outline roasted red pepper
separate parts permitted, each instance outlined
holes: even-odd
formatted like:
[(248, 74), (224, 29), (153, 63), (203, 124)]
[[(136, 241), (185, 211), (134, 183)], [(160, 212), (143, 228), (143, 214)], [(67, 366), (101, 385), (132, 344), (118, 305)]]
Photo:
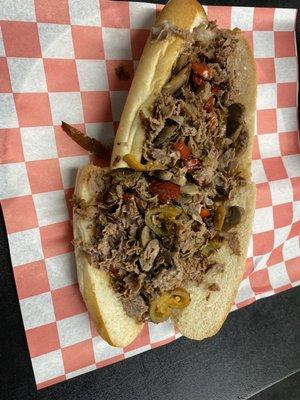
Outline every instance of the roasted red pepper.
[(175, 200), (179, 198), (180, 194), (180, 186), (168, 181), (152, 181), (150, 184), (150, 193), (154, 195), (157, 195), (159, 200), (163, 203), (165, 203), (170, 200)]
[(123, 199), (124, 201), (128, 201), (133, 200), (134, 196), (132, 193), (124, 193), (123, 195)]
[(191, 67), (192, 67), (193, 74), (205, 80), (210, 80), (212, 77), (212, 71), (210, 67), (204, 63), (198, 62), (194, 62), (196, 63), (192, 63)]
[(200, 217), (204, 219), (205, 218), (207, 218), (211, 216), (211, 214), (209, 210), (207, 209), (202, 208), (200, 212)]
[(186, 160), (190, 157), (191, 153), (189, 149), (186, 145), (183, 140), (181, 140), (173, 145), (174, 150), (179, 152), (180, 154), (181, 159)]
[(200, 164), (200, 161), (198, 159), (192, 158), (190, 159), (189, 159), (185, 161), (185, 165), (188, 169), (188, 172), (190, 172), (198, 168)]

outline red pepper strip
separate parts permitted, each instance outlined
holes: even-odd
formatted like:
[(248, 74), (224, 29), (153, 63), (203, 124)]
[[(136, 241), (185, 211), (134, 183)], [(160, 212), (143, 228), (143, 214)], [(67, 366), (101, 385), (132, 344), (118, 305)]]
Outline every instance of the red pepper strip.
[(179, 198), (180, 194), (180, 186), (177, 185), (171, 182), (165, 181), (152, 181), (150, 184), (150, 191), (153, 195), (157, 195), (159, 200), (163, 203), (165, 203), (170, 200), (175, 200)]
[(201, 77), (206, 80), (208, 80), (212, 78), (212, 72), (210, 68), (204, 63), (198, 62), (194, 62), (196, 63), (192, 63), (191, 67), (194, 74)]
[(190, 157), (191, 153), (189, 149), (186, 145), (183, 140), (181, 140), (173, 145), (174, 150), (179, 152), (181, 157), (181, 159), (186, 160)]

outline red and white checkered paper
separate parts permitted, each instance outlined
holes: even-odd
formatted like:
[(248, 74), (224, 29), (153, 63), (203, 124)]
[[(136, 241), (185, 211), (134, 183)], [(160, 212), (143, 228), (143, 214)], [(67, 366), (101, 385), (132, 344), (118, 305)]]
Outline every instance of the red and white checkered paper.
[[(142, 51), (148, 32), (160, 7), (152, 4), (117, 2), (105, 0), (28, 0), (21, 2), (2, 0), (0, 11), (0, 198), (5, 218), (14, 274), (37, 387), (41, 388), (112, 363), (172, 341), (180, 335), (169, 322), (158, 325), (147, 324), (135, 342), (124, 349), (111, 348), (97, 334), (89, 318), (78, 289), (72, 245), (71, 213), (69, 200), (72, 194), (77, 167), (90, 163), (90, 155), (70, 140), (60, 128), (60, 121), (65, 120), (104, 142), (112, 142), (131, 81), (118, 81), (114, 69), (122, 62), (132, 75)], [(254, 49), (258, 73), (257, 131), (254, 142), (253, 157), (253, 178), (257, 185), (257, 200), (253, 232), (244, 276), (233, 309), (245, 306), (260, 298), (288, 289), (300, 283), (300, 154), (298, 138), (297, 109), (298, 82), (295, 33), (296, 10), (288, 9), (225, 7), (208, 6), (207, 10), (209, 19), (217, 19), (219, 26), (226, 28), (240, 27)]]

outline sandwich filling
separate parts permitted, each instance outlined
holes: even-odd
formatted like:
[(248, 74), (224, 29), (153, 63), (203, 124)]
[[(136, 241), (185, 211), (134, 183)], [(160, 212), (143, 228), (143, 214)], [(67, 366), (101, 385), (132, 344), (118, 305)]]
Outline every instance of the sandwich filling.
[[(111, 170), (92, 180), (98, 201), (90, 205), (74, 197), (74, 211), (88, 219), (95, 227), (95, 233), (90, 243), (76, 243), (87, 255), (92, 262), (110, 275), (113, 287), (120, 298), (127, 314), (139, 321), (151, 320), (157, 323), (167, 318), (172, 307), (181, 308), (188, 304), (189, 296), (182, 288), (186, 280), (200, 284), (207, 272), (213, 268), (221, 272), (225, 266), (215, 261), (215, 254), (223, 246), (228, 246), (235, 255), (240, 255), (240, 245), (236, 229), (243, 219), (244, 209), (234, 205), (234, 199), (240, 187), (246, 185), (246, 178), (241, 171), (239, 158), (248, 146), (249, 137), (245, 121), (245, 107), (236, 101), (238, 93), (234, 82), (238, 73), (234, 61), (234, 55), (239, 39), (238, 32), (218, 29), (213, 21), (193, 29), (193, 33), (181, 32), (166, 24), (156, 28), (152, 33), (152, 40), (163, 40), (171, 35), (185, 36), (185, 46), (172, 69), (170, 78), (154, 101), (151, 109), (142, 108), (139, 114), (146, 133), (141, 163), (129, 154), (125, 160), (131, 168)], [(214, 283), (209, 290), (219, 290), (218, 285)], [(161, 298), (165, 306), (156, 307)]]

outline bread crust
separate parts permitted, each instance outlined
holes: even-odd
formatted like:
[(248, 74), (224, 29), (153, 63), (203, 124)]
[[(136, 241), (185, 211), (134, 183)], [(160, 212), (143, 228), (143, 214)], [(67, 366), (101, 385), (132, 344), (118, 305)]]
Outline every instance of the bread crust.
[[(248, 148), (240, 157), (243, 175), (247, 178), (247, 185), (238, 192), (233, 204), (241, 206), (245, 209), (244, 219), (237, 231), (241, 244), (241, 256), (232, 255), (228, 245), (223, 246), (216, 255), (216, 261), (225, 264), (225, 269), (222, 273), (212, 270), (208, 272), (200, 287), (191, 282), (185, 282), (185, 288), (191, 293), (191, 302), (189, 306), (173, 313), (172, 318), (176, 326), (184, 336), (199, 340), (213, 335), (218, 332), (229, 312), (237, 292), (243, 273), (255, 206), (255, 186), (251, 181), (251, 158), (256, 99), (256, 82), (255, 65), (252, 53), (245, 39), (238, 33), (240, 37), (234, 62), (240, 72), (237, 77), (236, 84), (240, 93), (237, 101), (243, 103), (246, 109), (246, 123), (250, 137)], [(172, 67), (182, 47), (184, 40), (176, 36), (171, 37), (159, 43), (153, 43), (148, 39), (137, 70), (123, 111), (114, 144), (111, 168), (128, 167), (123, 160), (123, 155), (131, 153), (140, 161), (145, 135), (139, 116), (139, 109), (150, 106), (170, 76)], [(96, 268), (81, 250), (75, 248), (79, 285), (83, 298), (101, 336), (110, 344), (114, 346), (123, 347), (130, 343), (138, 334), (143, 326), (127, 316), (110, 283), (108, 274)], [(181, 29), (192, 29), (207, 18), (202, 6), (195, 0), (172, 0), (164, 8), (156, 22), (157, 26), (166, 20)], [(89, 188), (88, 182), (92, 173), (102, 174), (106, 170), (91, 165), (79, 170), (76, 182), (75, 195), (81, 198), (91, 198), (96, 195)], [(74, 213), (74, 239), (89, 240), (84, 236), (88, 230), (82, 218)], [(208, 287), (213, 283), (217, 283), (221, 291), (210, 292)], [(109, 305), (105, 301), (105, 296), (109, 301)]]
[[(246, 150), (239, 158), (240, 169), (248, 182), (247, 186), (242, 188), (236, 196), (232, 205), (238, 205), (245, 209), (244, 220), (239, 225), (237, 232), (241, 246), (241, 255), (237, 256), (231, 253), (228, 245), (222, 247), (215, 256), (216, 261), (225, 264), (225, 269), (221, 274), (213, 270), (208, 272), (199, 287), (187, 282), (185, 287), (191, 293), (191, 302), (188, 307), (180, 312), (174, 312), (172, 319), (182, 334), (188, 338), (200, 340), (215, 335), (223, 324), (230, 310), (235, 298), (244, 272), (248, 246), (252, 229), (252, 223), (255, 209), (256, 189), (255, 184), (251, 182), (251, 165), (252, 145), (254, 134), (255, 113), (256, 107), (256, 70), (253, 55), (248, 43), (241, 33), (237, 33), (240, 37), (235, 56), (234, 61), (239, 72), (235, 84), (239, 92), (236, 101), (242, 103), (246, 109), (245, 119), (250, 139)], [(213, 283), (217, 283), (221, 291), (210, 292), (208, 288)], [(206, 299), (209, 294), (209, 300)]]
[[(107, 341), (110, 345), (117, 347), (124, 347), (130, 344), (137, 337), (144, 324), (138, 323), (127, 315), (120, 300), (117, 296), (110, 282), (110, 276), (104, 271), (98, 269), (80, 247), (75, 246), (75, 254), (79, 287), (83, 298), (97, 330), (103, 339)], [(75, 196), (89, 203), (96, 201), (96, 194), (93, 188), (93, 180), (107, 172), (108, 168), (103, 168), (91, 165), (88, 165), (78, 170), (75, 187)], [(93, 223), (74, 211), (73, 214), (73, 227), (74, 241), (88, 244), (94, 229)]]
[[(140, 162), (145, 137), (144, 130), (141, 123), (139, 115), (139, 110), (148, 108), (153, 102), (170, 76), (172, 67), (179, 54), (182, 47), (185, 41), (181, 38), (177, 36), (172, 35), (166, 40), (154, 43), (149, 38), (145, 46), (128, 95), (116, 135), (112, 154), (111, 165), (112, 168), (128, 167), (127, 163), (122, 159), (125, 154), (132, 153)], [(184, 30), (191, 30), (202, 22), (208, 20), (203, 7), (195, 0), (173, 0), (164, 7), (156, 21), (155, 26), (159, 26), (164, 21), (168, 21), (172, 25)]]

